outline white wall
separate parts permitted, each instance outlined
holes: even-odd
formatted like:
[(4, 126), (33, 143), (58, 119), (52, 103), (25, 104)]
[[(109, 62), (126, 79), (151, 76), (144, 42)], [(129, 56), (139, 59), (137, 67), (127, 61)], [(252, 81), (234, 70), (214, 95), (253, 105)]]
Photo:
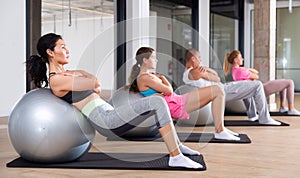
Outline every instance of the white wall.
[(0, 1), (0, 20), (1, 24), (0, 33), (0, 46), (1, 54), (0, 77), (1, 88), (0, 91), (0, 116), (8, 116), (12, 108), (16, 102), (21, 96), (25, 94), (26, 90), (25, 77), (25, 65), (24, 65), (26, 53), (25, 52), (25, 1), (15, 0), (11, 0), (7, 1)]

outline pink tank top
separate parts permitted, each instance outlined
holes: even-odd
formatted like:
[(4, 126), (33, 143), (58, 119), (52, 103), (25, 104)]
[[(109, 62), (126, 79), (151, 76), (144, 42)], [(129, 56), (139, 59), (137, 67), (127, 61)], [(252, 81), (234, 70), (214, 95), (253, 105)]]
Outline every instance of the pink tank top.
[(249, 80), (250, 78), (251, 72), (248, 70), (244, 68), (238, 67), (232, 67), (232, 76), (235, 81), (244, 80)]

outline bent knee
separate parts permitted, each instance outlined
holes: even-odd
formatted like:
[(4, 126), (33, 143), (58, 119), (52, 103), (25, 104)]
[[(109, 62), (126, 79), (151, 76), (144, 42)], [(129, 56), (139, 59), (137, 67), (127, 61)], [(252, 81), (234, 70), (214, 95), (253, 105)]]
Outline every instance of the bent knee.
[(287, 79), (287, 81), (288, 81), (290, 85), (294, 85), (294, 81), (291, 79)]
[(264, 86), (262, 82), (258, 80), (253, 80), (255, 81), (249, 81), (255, 84), (256, 87), (257, 85), (257, 88), (264, 88)]
[(213, 87), (213, 91), (215, 96), (225, 96), (225, 93), (224, 88), (217, 85), (214, 85)]

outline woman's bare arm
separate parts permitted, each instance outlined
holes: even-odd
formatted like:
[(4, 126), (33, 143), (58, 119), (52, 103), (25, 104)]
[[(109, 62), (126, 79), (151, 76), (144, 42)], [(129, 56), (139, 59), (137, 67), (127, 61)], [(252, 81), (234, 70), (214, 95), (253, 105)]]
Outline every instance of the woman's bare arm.
[(138, 87), (140, 91), (144, 91), (150, 88), (154, 89), (155, 90), (159, 93), (166, 95), (173, 93), (173, 89), (171, 85), (164, 76), (160, 75), (162, 76), (159, 77), (154, 74), (147, 74), (140, 76), (138, 79)]
[(60, 92), (71, 91), (78, 91), (89, 90), (93, 90), (97, 93), (100, 93), (100, 83), (96, 77), (89, 77), (82, 75), (73, 74), (66, 72), (68, 73), (58, 73), (55, 75), (51, 77), (50, 81), (51, 89), (54, 91)]

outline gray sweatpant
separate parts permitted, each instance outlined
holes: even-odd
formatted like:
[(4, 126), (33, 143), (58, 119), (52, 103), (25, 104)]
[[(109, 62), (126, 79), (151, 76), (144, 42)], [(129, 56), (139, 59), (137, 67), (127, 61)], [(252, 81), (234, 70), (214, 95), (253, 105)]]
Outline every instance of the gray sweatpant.
[(124, 105), (114, 108), (108, 103), (96, 106), (92, 109), (91, 113), (87, 116), (96, 130), (101, 134), (106, 135), (110, 132), (112, 132), (117, 135), (121, 135), (125, 132), (143, 123), (143, 127), (148, 126), (150, 127), (156, 125), (160, 128), (172, 122), (172, 119), (167, 105), (165, 101), (162, 97), (158, 96), (151, 96), (138, 99), (135, 101), (130, 103), (130, 105)]
[(264, 122), (266, 122), (271, 118), (269, 113), (263, 85), (260, 80), (255, 80), (253, 81), (237, 81), (229, 82), (224, 84), (224, 89), (226, 96), (226, 101), (241, 100), (242, 98), (244, 102), (247, 110), (247, 114), (249, 118), (254, 117), (256, 116), (256, 112), (258, 112), (259, 120), (259, 121)]

